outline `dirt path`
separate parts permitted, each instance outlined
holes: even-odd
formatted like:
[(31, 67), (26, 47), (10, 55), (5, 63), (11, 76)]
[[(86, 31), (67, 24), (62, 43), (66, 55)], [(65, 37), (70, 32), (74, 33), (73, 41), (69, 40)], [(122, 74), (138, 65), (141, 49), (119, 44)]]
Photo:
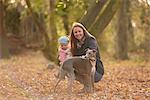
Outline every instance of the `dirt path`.
[(95, 84), (95, 93), (93, 94), (80, 94), (78, 93), (82, 87), (78, 82), (75, 82), (72, 96), (70, 98), (67, 94), (66, 87), (67, 84), (66, 81), (62, 81), (60, 85), (57, 88), (57, 90), (55, 94), (53, 91), (56, 79), (54, 77), (54, 73), (56, 73), (57, 68), (51, 69), (46, 69), (46, 67), (49, 62), (42, 56), (41, 52), (32, 52), (30, 51), (23, 54), (17, 56), (13, 56), (11, 59), (7, 60), (0, 60), (0, 100), (71, 100), (125, 100), (150, 100), (150, 62), (148, 61), (137, 62), (131, 61), (110, 61), (107, 59), (104, 60), (105, 70), (105, 74), (101, 82)]

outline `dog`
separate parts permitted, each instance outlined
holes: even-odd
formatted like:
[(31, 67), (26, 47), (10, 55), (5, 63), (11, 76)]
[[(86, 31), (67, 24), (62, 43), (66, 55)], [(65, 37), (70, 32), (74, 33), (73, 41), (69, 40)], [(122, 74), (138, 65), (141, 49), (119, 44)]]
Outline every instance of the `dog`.
[(61, 80), (65, 79), (66, 76), (68, 79), (68, 92), (71, 93), (72, 93), (72, 91), (73, 81), (76, 80), (80, 82), (80, 83), (84, 85), (84, 88), (81, 90), (84, 92), (94, 92), (94, 76), (96, 68), (95, 69), (96, 61), (96, 50), (89, 49), (86, 51), (86, 55), (82, 56), (77, 56), (71, 57), (65, 60), (61, 67), (60, 68), (59, 72), (57, 73), (59, 74), (55, 76), (59, 79), (55, 87), (54, 91), (55, 91), (57, 86)]

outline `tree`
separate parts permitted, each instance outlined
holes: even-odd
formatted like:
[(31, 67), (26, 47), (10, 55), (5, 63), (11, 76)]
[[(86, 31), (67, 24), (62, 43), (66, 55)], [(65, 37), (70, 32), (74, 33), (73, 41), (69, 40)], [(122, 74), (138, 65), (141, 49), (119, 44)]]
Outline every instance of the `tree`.
[(35, 14), (34, 13), (29, 0), (25, 0), (28, 7), (29, 11), (32, 15), (34, 20), (35, 20), (35, 24), (36, 23), (38, 27), (40, 32), (44, 35), (45, 41), (45, 46), (42, 51), (43, 51), (44, 56), (48, 59), (53, 60), (51, 59), (52, 57), (52, 51), (51, 53), (52, 48), (50, 46), (50, 42), (49, 37), (47, 33), (45, 28), (44, 27), (43, 25), (42, 27), (42, 23), (41, 25)]
[(116, 52), (115, 57), (118, 59), (123, 59), (121, 60), (128, 59), (127, 50), (128, 50), (127, 46), (128, 48), (127, 43), (127, 28), (128, 24), (127, 13), (127, 0), (122, 0), (120, 6), (120, 8), (118, 12), (118, 16), (116, 28), (117, 35), (115, 36), (117, 36), (116, 39), (116, 44), (117, 42), (116, 47)]
[(134, 39), (135, 35), (134, 37), (134, 32), (131, 20), (131, 17), (128, 17), (128, 23), (129, 21), (128, 26), (128, 31), (127, 29), (128, 33), (127, 31), (128, 35), (128, 46), (130, 52), (131, 50), (131, 52), (136, 50), (136, 45)]
[(144, 51), (149, 52), (150, 52), (150, 38), (149, 40), (150, 34), (150, 27), (149, 29), (150, 23), (150, 7), (148, 6), (144, 6), (146, 5), (142, 6), (142, 12), (140, 18), (142, 26), (143, 31), (145, 35), (143, 42), (140, 44), (140, 46)]
[(64, 26), (64, 27), (66, 31), (67, 35), (69, 35), (69, 22), (68, 18), (69, 20), (68, 15), (69, 12), (68, 11), (69, 1), (67, 0), (63, 0), (64, 7), (62, 8), (63, 14), (62, 15), (62, 19)]
[[(99, 45), (101, 41), (100, 41), (99, 37), (106, 27), (110, 22), (115, 14), (117, 10), (118, 9), (120, 4), (120, 0), (96, 0), (98, 1), (93, 1), (90, 5), (87, 11), (87, 12), (80, 21), (80, 22), (84, 24), (84, 27), (85, 25), (87, 29), (97, 38), (98, 42)], [(102, 47), (102, 44), (101, 45)]]
[(19, 28), (20, 24), (20, 13), (17, 8), (18, 7), (13, 6), (12, 7), (8, 7), (5, 14), (5, 23), (7, 27), (6, 26), (7, 32), (8, 32), (13, 34), (17, 36), (18, 34), (19, 36), (19, 32), (20, 26)]
[(90, 28), (89, 31), (91, 31), (93, 34), (94, 35), (97, 37), (102, 33), (111, 20), (116, 12), (120, 4), (120, 0), (109, 0), (107, 5), (106, 6), (102, 11), (103, 12), (99, 12), (99, 14), (93, 24)]
[(131, 16), (132, 18), (131, 5), (131, 1), (129, 0), (127, 0), (127, 6), (128, 4), (127, 11), (128, 25), (127, 29), (128, 27), (127, 31), (128, 35), (128, 45), (129, 51), (135, 51), (136, 47), (136, 45), (134, 39), (134, 32), (132, 23), (132, 19)]
[(55, 0), (49, 0), (49, 9), (50, 15), (49, 13), (50, 20), (49, 18), (50, 23), (49, 26), (50, 24), (49, 31), (50, 29), (51, 38), (50, 47), (51, 47), (49, 52), (51, 53), (50, 56), (50, 57), (52, 61), (56, 61), (57, 59), (57, 37), (58, 39), (57, 32), (55, 22), (54, 17), (55, 19), (55, 10), (54, 12), (55, 4)]
[(0, 59), (3, 58), (9, 58), (9, 53), (7, 40), (6, 35), (4, 29), (4, 7), (3, 2), (4, 1), (0, 0)]
[(91, 6), (90, 5), (87, 11), (87, 12), (80, 21), (84, 26), (88, 29), (91, 27), (99, 13), (102, 9), (108, 0), (98, 0), (97, 2), (94, 0), (93, 0)]

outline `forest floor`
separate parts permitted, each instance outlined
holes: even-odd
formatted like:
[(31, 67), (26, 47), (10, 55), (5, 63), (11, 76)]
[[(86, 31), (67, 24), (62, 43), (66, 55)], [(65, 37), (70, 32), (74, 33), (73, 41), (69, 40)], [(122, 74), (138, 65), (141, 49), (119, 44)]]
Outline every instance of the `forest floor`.
[(42, 53), (39, 51), (35, 52), (30, 50), (25, 52), (18, 55), (13, 56), (9, 59), (0, 60), (0, 100), (150, 100), (150, 61), (149, 56), (146, 60), (141, 57), (143, 56), (138, 56), (135, 54), (132, 59), (123, 61), (117, 61), (109, 58), (108, 55), (102, 55), (102, 59), (105, 67), (105, 73), (103, 78), (100, 82), (95, 84), (95, 93), (91, 94), (81, 93), (78, 92), (81, 90), (82, 86), (81, 84), (75, 81), (74, 83), (75, 83), (73, 87), (73, 92), (71, 96), (70, 97), (67, 93), (67, 81), (65, 80), (61, 82), (58, 86), (56, 90), (56, 92), (54, 92), (54, 87), (56, 83), (56, 80), (53, 73), (57, 73), (57, 67), (47, 69), (47, 64), (51, 63), (43, 57)]

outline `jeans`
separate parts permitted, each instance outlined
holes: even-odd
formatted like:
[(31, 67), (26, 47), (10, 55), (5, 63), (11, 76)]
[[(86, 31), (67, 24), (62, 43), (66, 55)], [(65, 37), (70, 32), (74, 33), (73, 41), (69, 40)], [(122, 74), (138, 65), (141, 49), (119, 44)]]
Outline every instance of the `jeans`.
[(96, 83), (100, 81), (102, 79), (103, 75), (99, 73), (96, 71), (95, 70), (94, 82)]

